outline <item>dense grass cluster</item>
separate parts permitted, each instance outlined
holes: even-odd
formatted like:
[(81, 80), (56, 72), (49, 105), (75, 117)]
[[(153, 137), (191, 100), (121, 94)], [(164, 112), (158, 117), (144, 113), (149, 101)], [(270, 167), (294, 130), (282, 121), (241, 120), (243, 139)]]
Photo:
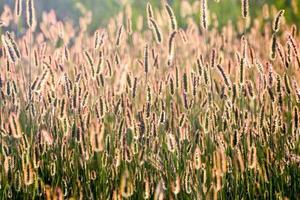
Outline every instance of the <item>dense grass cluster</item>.
[[(44, 13), (41, 22), (36, 22), (34, 0), (27, 0), (26, 9), (22, 9), (22, 0), (16, 0), (15, 12), (10, 12), (2, 23), (0, 66), (0, 134), (1, 138), (0, 165), (0, 199), (156, 199), (300, 199), (300, 156), (299, 141), (300, 72), (299, 38), (297, 26), (285, 24), (284, 11), (267, 5), (263, 6), (263, 16), (252, 20), (248, 0), (241, 0), (241, 14), (239, 24), (220, 27), (214, 14), (210, 13), (206, 0), (199, 1), (200, 25), (185, 13), (193, 12), (192, 6), (186, 2), (183, 16), (176, 16), (168, 4), (162, 3), (161, 9), (153, 8), (149, 2), (143, 15), (135, 26), (131, 23), (132, 12), (130, 6), (112, 20), (105, 29), (100, 28), (93, 34), (88, 33), (87, 28), (93, 16), (88, 12), (80, 20), (80, 27), (74, 27), (68, 22), (57, 21), (54, 12)], [(29, 27), (22, 32), (14, 29), (21, 19)], [(183, 28), (176, 22), (179, 17), (187, 21), (188, 26)]]

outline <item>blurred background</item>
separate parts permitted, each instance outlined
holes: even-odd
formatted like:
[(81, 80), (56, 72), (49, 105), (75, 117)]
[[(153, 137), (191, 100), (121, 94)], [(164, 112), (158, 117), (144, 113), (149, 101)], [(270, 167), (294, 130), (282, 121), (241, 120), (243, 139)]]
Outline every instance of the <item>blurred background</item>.
[[(135, 23), (139, 15), (147, 16), (145, 12), (146, 8), (147, 0), (36, 0), (35, 2), (36, 6), (37, 18), (42, 18), (42, 12), (46, 11), (55, 10), (58, 20), (71, 20), (76, 25), (83, 14), (83, 10), (90, 10), (92, 13), (92, 22), (88, 28), (92, 31), (98, 27), (107, 24), (108, 20), (119, 12), (125, 9), (125, 5), (129, 3), (132, 5), (132, 21)], [(289, 23), (296, 23), (299, 27), (300, 20), (300, 16), (299, 12), (300, 8), (300, 0), (250, 0), (250, 8), (251, 16), (261, 15), (263, 5), (268, 4), (274, 6), (278, 9), (285, 9), (286, 11), (285, 15), (286, 19)], [(210, 12), (215, 13), (218, 19), (219, 24), (223, 24), (229, 21), (235, 22), (240, 16), (240, 0), (219, 0), (221, 3), (217, 3), (213, 0), (208, 0), (208, 5)], [(168, 0), (169, 4), (171, 4), (177, 16), (181, 15), (181, 7), (187, 2), (197, 8), (197, 3), (199, 6), (199, 0)], [(5, 3), (11, 8), (14, 8), (14, 4), (15, 0), (0, 0), (0, 13), (3, 12)], [(161, 6), (161, 0), (149, 0), (153, 7), (156, 8)], [(200, 5), (199, 8), (199, 12), (195, 12), (195, 15), (188, 17), (194, 17), (196, 21), (199, 21)], [(180, 25), (184, 27), (185, 20), (181, 18), (178, 18)], [(26, 0), (22, 0), (25, 6)]]

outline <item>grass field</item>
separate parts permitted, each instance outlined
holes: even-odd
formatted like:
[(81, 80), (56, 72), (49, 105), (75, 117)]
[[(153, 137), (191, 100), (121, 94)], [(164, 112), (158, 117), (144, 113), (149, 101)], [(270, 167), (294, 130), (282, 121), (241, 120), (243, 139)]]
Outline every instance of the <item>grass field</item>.
[[(133, 9), (128, 5), (104, 27), (100, 27), (92, 34), (87, 29), (93, 18), (92, 13), (82, 8), (85, 15), (81, 17), (78, 26), (56, 19), (55, 12), (44, 13), (41, 21), (36, 21), (34, 0), (27, 0), (22, 5), (21, 0), (17, 0), (14, 8), (6, 7), (0, 21), (1, 30), (0, 69), (0, 199), (45, 199), (50, 200), (73, 199), (237, 199), (300, 199), (300, 111), (300, 40), (298, 26), (285, 22), (285, 12), (265, 3), (261, 16), (252, 19), (249, 11), (252, 1), (242, 0), (239, 21), (235, 24), (230, 22), (220, 28), (216, 15), (210, 13), (206, 0), (202, 0), (192, 5), (186, 2), (180, 13), (175, 15), (171, 6), (162, 2), (161, 8), (152, 7), (150, 2), (145, 8), (145, 14), (132, 23)], [(195, 20), (192, 13), (199, 12), (200, 20)], [(187, 27), (180, 27), (179, 21), (186, 20)], [(24, 23), (25, 27), (19, 31), (19, 23)]]

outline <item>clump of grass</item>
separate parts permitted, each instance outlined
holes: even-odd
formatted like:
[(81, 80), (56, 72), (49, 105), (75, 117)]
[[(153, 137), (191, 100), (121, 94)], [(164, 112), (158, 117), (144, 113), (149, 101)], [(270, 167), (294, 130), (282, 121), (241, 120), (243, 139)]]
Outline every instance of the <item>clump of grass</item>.
[[(0, 57), (0, 147), (0, 196), (4, 199), (194, 199), (299, 199), (300, 184), (299, 117), (300, 94), (299, 81), (299, 38), (296, 25), (288, 25), (282, 21), (284, 11), (274, 9), (275, 17), (271, 24), (267, 5), (263, 6), (264, 14), (254, 19), (256, 25), (248, 26), (241, 32), (229, 24), (219, 28), (216, 24), (208, 26), (209, 14), (206, 0), (201, 0), (198, 10), (201, 18), (198, 28), (192, 17), (185, 28), (181, 27), (170, 4), (163, 4), (161, 10), (148, 3), (145, 12), (146, 30), (141, 29), (143, 19), (137, 27), (131, 26), (130, 6), (104, 28), (98, 28), (93, 34), (86, 31), (91, 17), (87, 11), (80, 19), (80, 28), (73, 33), (62, 32), (70, 28), (70, 24), (59, 22), (48, 23), (52, 15), (45, 15), (39, 23), (35, 22), (34, 1), (27, 0), (26, 19), (29, 33), (22, 36), (9, 32), (3, 33), (0, 38), (4, 50)], [(250, 1), (242, 0), (241, 24), (250, 19), (249, 6)], [(21, 16), (22, 1), (18, 0), (15, 7), (17, 16)], [(126, 16), (127, 23), (124, 31), (122, 16)], [(185, 0), (185, 8), (193, 7)], [(10, 26), (17, 27), (14, 20)]]

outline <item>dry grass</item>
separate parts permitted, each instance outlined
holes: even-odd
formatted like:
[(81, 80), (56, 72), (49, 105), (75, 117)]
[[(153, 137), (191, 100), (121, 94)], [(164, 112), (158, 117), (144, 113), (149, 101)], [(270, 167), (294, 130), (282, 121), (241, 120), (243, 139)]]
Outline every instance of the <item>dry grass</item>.
[[(57, 21), (53, 12), (45, 13), (42, 21), (35, 22), (33, 0), (28, 0), (26, 12), (29, 29), (24, 33), (8, 31), (2, 34), (0, 64), (0, 122), (1, 142), (0, 165), (0, 198), (9, 199), (156, 199), (300, 199), (300, 161), (299, 136), (300, 76), (299, 45), (300, 39), (296, 25), (285, 24), (284, 11), (271, 10), (268, 5), (264, 6), (264, 16), (250, 20), (249, 1), (243, 0), (240, 20), (235, 28), (231, 23), (221, 28), (214, 17), (210, 16), (206, 1), (202, 0), (196, 8), (184, 10), (184, 16), (175, 16), (171, 6), (164, 4), (161, 11), (148, 4), (142, 21), (132, 28), (131, 11), (124, 12), (112, 19), (105, 29), (99, 28), (93, 35), (86, 32), (92, 16), (89, 12), (80, 21), (80, 27), (74, 27), (68, 22)], [(3, 22), (9, 31), (20, 20), (22, 9), (18, 0), (16, 10), (11, 22), (7, 17)], [(201, 26), (189, 17), (189, 12), (200, 12)], [(187, 21), (188, 26), (184, 29), (176, 22), (179, 17)], [(193, 7), (185, 1), (185, 8)]]

